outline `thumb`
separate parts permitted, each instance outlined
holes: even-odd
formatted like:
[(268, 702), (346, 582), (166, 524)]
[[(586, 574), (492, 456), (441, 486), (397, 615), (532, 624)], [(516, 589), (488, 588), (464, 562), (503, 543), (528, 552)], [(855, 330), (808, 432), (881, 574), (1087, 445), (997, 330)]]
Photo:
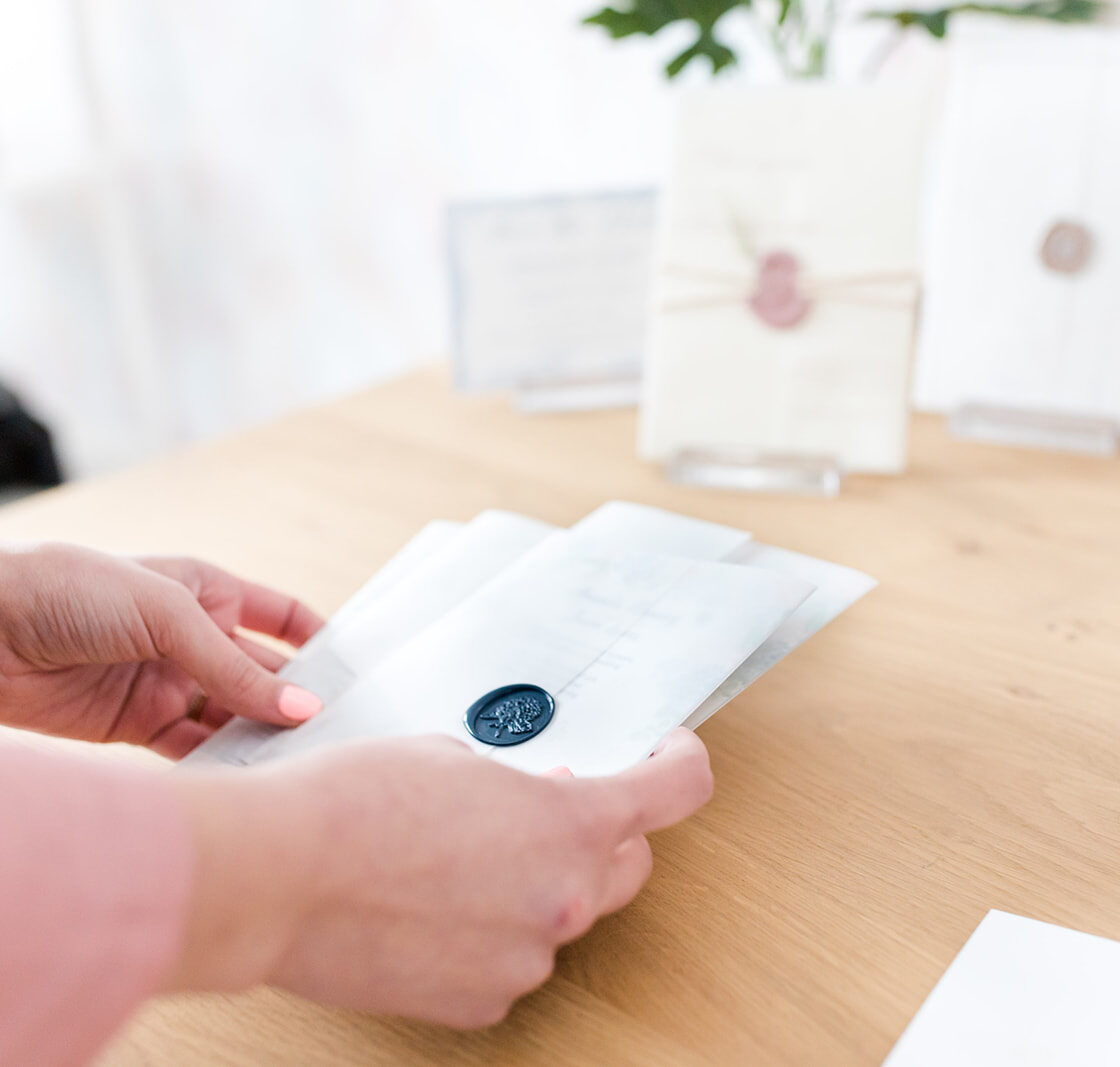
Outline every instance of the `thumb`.
[(712, 796), (713, 782), (707, 750), (698, 737), (687, 729), (681, 728), (670, 733), (650, 758), (612, 777), (577, 781), (590, 802), (601, 811), (605, 811), (619, 841), (667, 827), (685, 818), (704, 805)]
[(308, 720), (322, 709), (322, 701), (310, 691), (288, 683), (263, 667), (241, 649), (212, 619), (184, 586), (183, 594), (161, 595), (148, 601), (144, 615), (158, 652), (176, 663), (196, 680), (212, 702), (235, 714), (264, 722), (291, 725)]

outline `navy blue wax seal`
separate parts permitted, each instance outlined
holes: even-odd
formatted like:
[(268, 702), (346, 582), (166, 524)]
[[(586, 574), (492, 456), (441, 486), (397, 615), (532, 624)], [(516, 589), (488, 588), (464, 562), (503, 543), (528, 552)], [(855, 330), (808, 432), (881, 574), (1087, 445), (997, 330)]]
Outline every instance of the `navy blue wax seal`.
[(464, 718), (465, 727), (473, 737), (487, 745), (504, 746), (520, 744), (541, 733), (551, 721), (555, 707), (554, 698), (543, 688), (530, 684), (514, 684), (498, 688), (486, 694), (470, 706)]

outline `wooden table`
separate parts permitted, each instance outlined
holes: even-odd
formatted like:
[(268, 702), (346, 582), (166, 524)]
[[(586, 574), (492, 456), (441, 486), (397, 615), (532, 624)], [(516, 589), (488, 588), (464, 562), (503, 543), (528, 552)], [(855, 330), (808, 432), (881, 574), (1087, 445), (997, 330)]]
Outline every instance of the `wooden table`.
[(838, 501), (738, 495), (673, 487), (633, 456), (633, 413), (525, 417), (498, 400), (454, 397), (437, 374), (427, 373), (118, 475), (56, 491), (0, 511), (0, 537), (69, 539), (99, 546), (192, 552), (296, 592), (327, 613), (431, 517), (467, 519), (486, 507), (504, 507), (567, 525), (611, 497), (633, 499), (752, 529), (758, 538), (863, 568), (880, 578), (881, 587), (762, 679), (702, 728), (717, 778), (716, 799), (694, 819), (655, 838), (656, 871), (640, 900), (561, 953), (555, 978), (492, 1031), (466, 1034), (319, 1008), (273, 991), (169, 999), (146, 1007), (104, 1057), (104, 1064), (630, 1063), (878, 1064), (986, 910), (997, 907), (1120, 939), (1120, 467), (1114, 462), (958, 443), (932, 418), (915, 419), (911, 468), (903, 478), (850, 478)]

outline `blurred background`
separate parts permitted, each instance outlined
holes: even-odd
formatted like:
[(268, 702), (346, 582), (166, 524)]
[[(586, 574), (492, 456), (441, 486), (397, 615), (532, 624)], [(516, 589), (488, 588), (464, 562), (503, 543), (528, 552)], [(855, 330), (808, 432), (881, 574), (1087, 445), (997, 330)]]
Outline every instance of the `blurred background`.
[[(0, 0), (0, 378), (50, 428), (68, 476), (97, 473), (363, 386), (447, 355), (449, 319), (443, 232), (445, 204), (463, 198), (657, 186), (664, 176), (674, 95), (711, 75), (698, 64), (668, 83), (663, 63), (691, 41), (685, 26), (617, 43), (580, 21), (596, 7), (587, 0), (412, 0), (407, 5), (379, 0), (249, 0), (233, 5), (206, 0)], [(888, 69), (941, 64), (944, 57), (917, 37), (892, 54)], [(850, 66), (880, 46), (884, 28), (853, 23)], [(767, 78), (767, 57), (760, 48), (748, 77)], [(734, 43), (747, 53), (757, 46), (748, 36)]]

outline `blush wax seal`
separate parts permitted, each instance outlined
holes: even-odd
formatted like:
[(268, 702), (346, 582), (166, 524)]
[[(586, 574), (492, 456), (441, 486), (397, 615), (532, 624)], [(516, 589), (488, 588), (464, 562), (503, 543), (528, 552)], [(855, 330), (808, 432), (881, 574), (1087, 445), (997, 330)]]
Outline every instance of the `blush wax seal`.
[(1054, 223), (1047, 233), (1040, 251), (1042, 260), (1046, 267), (1058, 273), (1073, 275), (1081, 272), (1086, 266), (1091, 256), (1093, 243), (1091, 234), (1084, 226), (1074, 221), (1064, 220)]
[(551, 722), (555, 708), (554, 698), (540, 686), (529, 684), (514, 684), (498, 688), (486, 694), (470, 706), (464, 718), (464, 725), (472, 737), (485, 744), (497, 746), (508, 746), (522, 743), (541, 733)]
[(804, 319), (811, 309), (811, 301), (802, 291), (799, 284), (800, 263), (794, 255), (786, 251), (775, 251), (764, 255), (759, 264), (759, 275), (755, 290), (749, 298), (748, 304), (761, 321), (774, 329), (787, 329), (795, 327)]

